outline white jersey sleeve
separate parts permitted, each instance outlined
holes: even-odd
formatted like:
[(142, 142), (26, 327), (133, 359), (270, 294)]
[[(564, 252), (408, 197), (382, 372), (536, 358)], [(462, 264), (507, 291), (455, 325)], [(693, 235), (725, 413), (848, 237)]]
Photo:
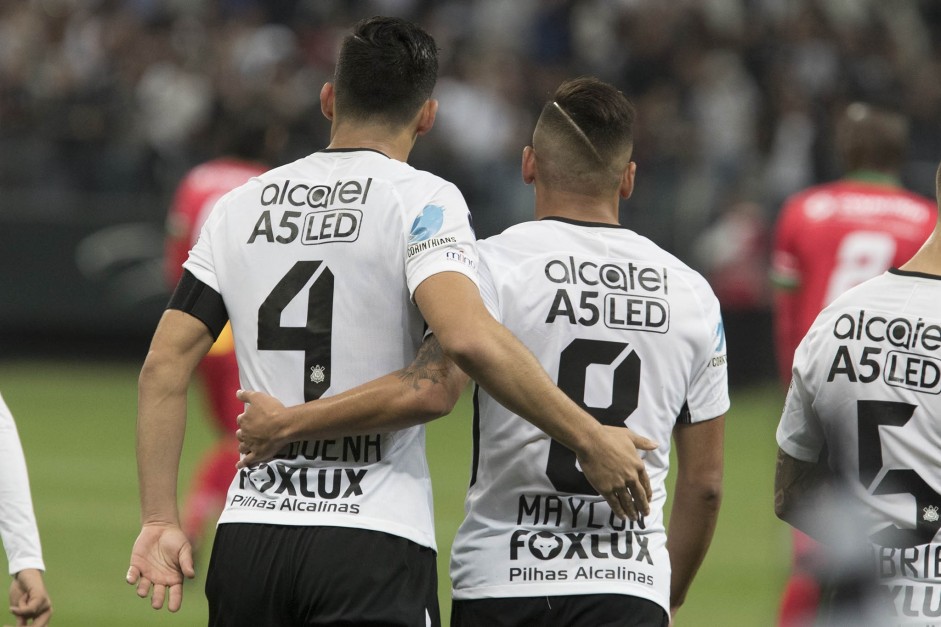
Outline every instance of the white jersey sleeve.
[(450, 183), (441, 187), (427, 203), (416, 212), (407, 215), (412, 218), (408, 226), (408, 236), (405, 253), (409, 291), (412, 295), (419, 284), (431, 275), (444, 271), (460, 272), (477, 284), (477, 249), (473, 242), (468, 242), (466, 237), (470, 224), (470, 213), (460, 192)]
[(816, 464), (825, 445), (825, 435), (814, 406), (813, 380), (805, 372), (805, 367), (817, 346), (815, 339), (820, 337), (819, 329), (825, 326), (821, 324), (805, 337), (795, 353), (794, 365), (802, 365), (793, 369), (792, 378), (787, 394), (784, 409), (776, 433), (776, 439), (782, 451), (795, 459)]
[(0, 534), (8, 561), (9, 571), (11, 576), (26, 568), (45, 569), (42, 557), (39, 535), (33, 509), (26, 464), (16, 425), (12, 414), (0, 396)]
[(724, 323), (721, 316), (719, 301), (703, 281), (699, 286), (699, 299), (702, 320), (709, 331), (701, 335), (700, 351), (695, 360), (687, 398), (688, 420), (693, 423), (716, 418), (724, 414), (729, 408), (729, 399), (728, 395), (726, 341)]

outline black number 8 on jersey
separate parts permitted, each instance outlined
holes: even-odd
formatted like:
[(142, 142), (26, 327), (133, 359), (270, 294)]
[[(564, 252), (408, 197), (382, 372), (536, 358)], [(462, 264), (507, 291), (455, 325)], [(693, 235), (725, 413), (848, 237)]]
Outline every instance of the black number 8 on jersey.
[[(637, 353), (632, 351), (612, 370), (613, 382), (611, 403), (606, 407), (592, 407), (586, 405), (584, 399), (589, 365), (612, 365), (628, 348), (628, 343), (582, 339), (575, 339), (562, 351), (559, 364), (558, 385), (572, 400), (604, 425), (620, 427), (626, 427), (625, 421), (629, 415), (635, 411), (638, 405), (641, 362)], [(573, 451), (552, 439), (550, 446), (546, 472), (554, 488), (558, 491), (579, 494), (599, 494), (576, 466), (576, 457)]]

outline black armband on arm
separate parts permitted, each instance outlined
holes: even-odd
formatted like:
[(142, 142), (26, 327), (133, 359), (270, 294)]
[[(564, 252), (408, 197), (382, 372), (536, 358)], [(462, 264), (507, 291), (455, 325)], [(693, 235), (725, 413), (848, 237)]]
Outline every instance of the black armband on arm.
[(198, 279), (189, 271), (184, 269), (183, 274), (166, 308), (179, 310), (194, 316), (206, 325), (215, 341), (228, 321), (228, 314), (222, 296), (213, 289)]

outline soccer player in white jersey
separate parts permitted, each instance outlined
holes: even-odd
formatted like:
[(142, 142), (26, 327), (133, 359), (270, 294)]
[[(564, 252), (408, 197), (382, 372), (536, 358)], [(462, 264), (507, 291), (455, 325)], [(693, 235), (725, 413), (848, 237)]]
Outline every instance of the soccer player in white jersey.
[[(463, 523), (453, 544), (451, 567), (453, 595), (452, 625), (519, 625), (667, 625), (682, 602), (711, 541), (721, 497), (724, 415), (729, 407), (724, 336), (718, 301), (702, 277), (651, 241), (617, 224), (619, 198), (631, 196), (635, 171), (631, 157), (633, 107), (614, 87), (587, 77), (564, 83), (544, 108), (522, 163), (524, 181), (535, 184), (535, 218), (479, 243), (481, 254), (481, 292), (491, 312), (532, 350), (563, 390), (604, 425), (629, 427), (663, 445), (645, 455), (653, 490), (650, 514), (637, 521), (621, 521), (586, 480), (570, 450), (502, 406), (482, 388), (475, 391), (474, 463)], [(427, 342), (417, 361), (406, 370), (329, 401), (286, 408), (259, 392), (239, 393), (250, 405), (239, 419), (243, 452), (263, 457), (299, 432), (333, 436), (375, 428), (380, 421), (408, 421), (409, 403), (418, 406), (415, 421), (432, 417), (419, 397), (453, 393), (449, 383), (458, 376)], [(678, 475), (669, 534), (663, 520), (671, 434), (676, 444)]]
[[(582, 467), (618, 514), (634, 518), (648, 511), (649, 480), (629, 430), (604, 427), (557, 388), (529, 351), (487, 313), (477, 287), (477, 252), (466, 204), (454, 185), (405, 164), (416, 137), (431, 129), (438, 103), (430, 98), (438, 66), (433, 38), (413, 24), (394, 18), (373, 18), (359, 22), (342, 44), (334, 81), (321, 89), (322, 112), (333, 121), (329, 148), (271, 171), (226, 194), (212, 210), (184, 267), (185, 271), (154, 336), (140, 376), (137, 445), (143, 528), (133, 548), (127, 579), (154, 608), (181, 606), (183, 577), (193, 577), (192, 550), (179, 527), (176, 490), (180, 450), (185, 427), (186, 389), (194, 369), (227, 320), (231, 322), (243, 387), (268, 391), (294, 404), (338, 393), (412, 361), (428, 324), (446, 354), (502, 400), (574, 450)], [(232, 626), (328, 624), (438, 625), (431, 487), (425, 458), (423, 426), (393, 432), (329, 440), (302, 439), (291, 442), (268, 463), (241, 469), (234, 477), (216, 535), (207, 578), (210, 624)], [(638, 445), (650, 448), (654, 444), (637, 437)]]
[(25, 460), (15, 421), (4, 400), (0, 396), (0, 535), (7, 558), (9, 571), (13, 578), (9, 591), (10, 610), (16, 617), (16, 625), (32, 624), (38, 627), (48, 625), (52, 612), (51, 602), (43, 578), (44, 566), (38, 530), (33, 509)]
[[(782, 519), (828, 545), (852, 531), (856, 510), (861, 511), (867, 573), (883, 594), (884, 608), (842, 602), (847, 595), (838, 582), (832, 609), (845, 624), (890, 625), (937, 625), (941, 616), (941, 539), (937, 538), (941, 523), (941, 384), (941, 220), (918, 252), (907, 262), (846, 292), (820, 313), (795, 353), (792, 380), (776, 437), (779, 446), (775, 484), (775, 511)], [(937, 196), (941, 200), (941, 167), (937, 175)], [(834, 512), (833, 502), (847, 503), (844, 509)], [(869, 612), (889, 614), (876, 618)]]

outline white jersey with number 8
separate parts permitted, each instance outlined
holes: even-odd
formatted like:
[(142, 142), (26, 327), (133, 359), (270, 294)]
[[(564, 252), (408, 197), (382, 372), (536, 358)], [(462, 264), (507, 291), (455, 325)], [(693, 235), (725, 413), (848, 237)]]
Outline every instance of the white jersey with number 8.
[(529, 347), (564, 392), (605, 425), (625, 425), (660, 444), (660, 449), (646, 454), (645, 461), (654, 491), (650, 514), (642, 524), (620, 521), (585, 479), (572, 452), (500, 405), (479, 388), (475, 393), (474, 466), (465, 508), (467, 514), (453, 545), (451, 568), (454, 599), (614, 593), (651, 599), (669, 612), (670, 569), (663, 518), (671, 434), (677, 420), (700, 421), (723, 415), (728, 407), (725, 338), (717, 299), (703, 278), (646, 238), (622, 227), (552, 218), (518, 225), (479, 243), (481, 258), (481, 292), (492, 313)]

